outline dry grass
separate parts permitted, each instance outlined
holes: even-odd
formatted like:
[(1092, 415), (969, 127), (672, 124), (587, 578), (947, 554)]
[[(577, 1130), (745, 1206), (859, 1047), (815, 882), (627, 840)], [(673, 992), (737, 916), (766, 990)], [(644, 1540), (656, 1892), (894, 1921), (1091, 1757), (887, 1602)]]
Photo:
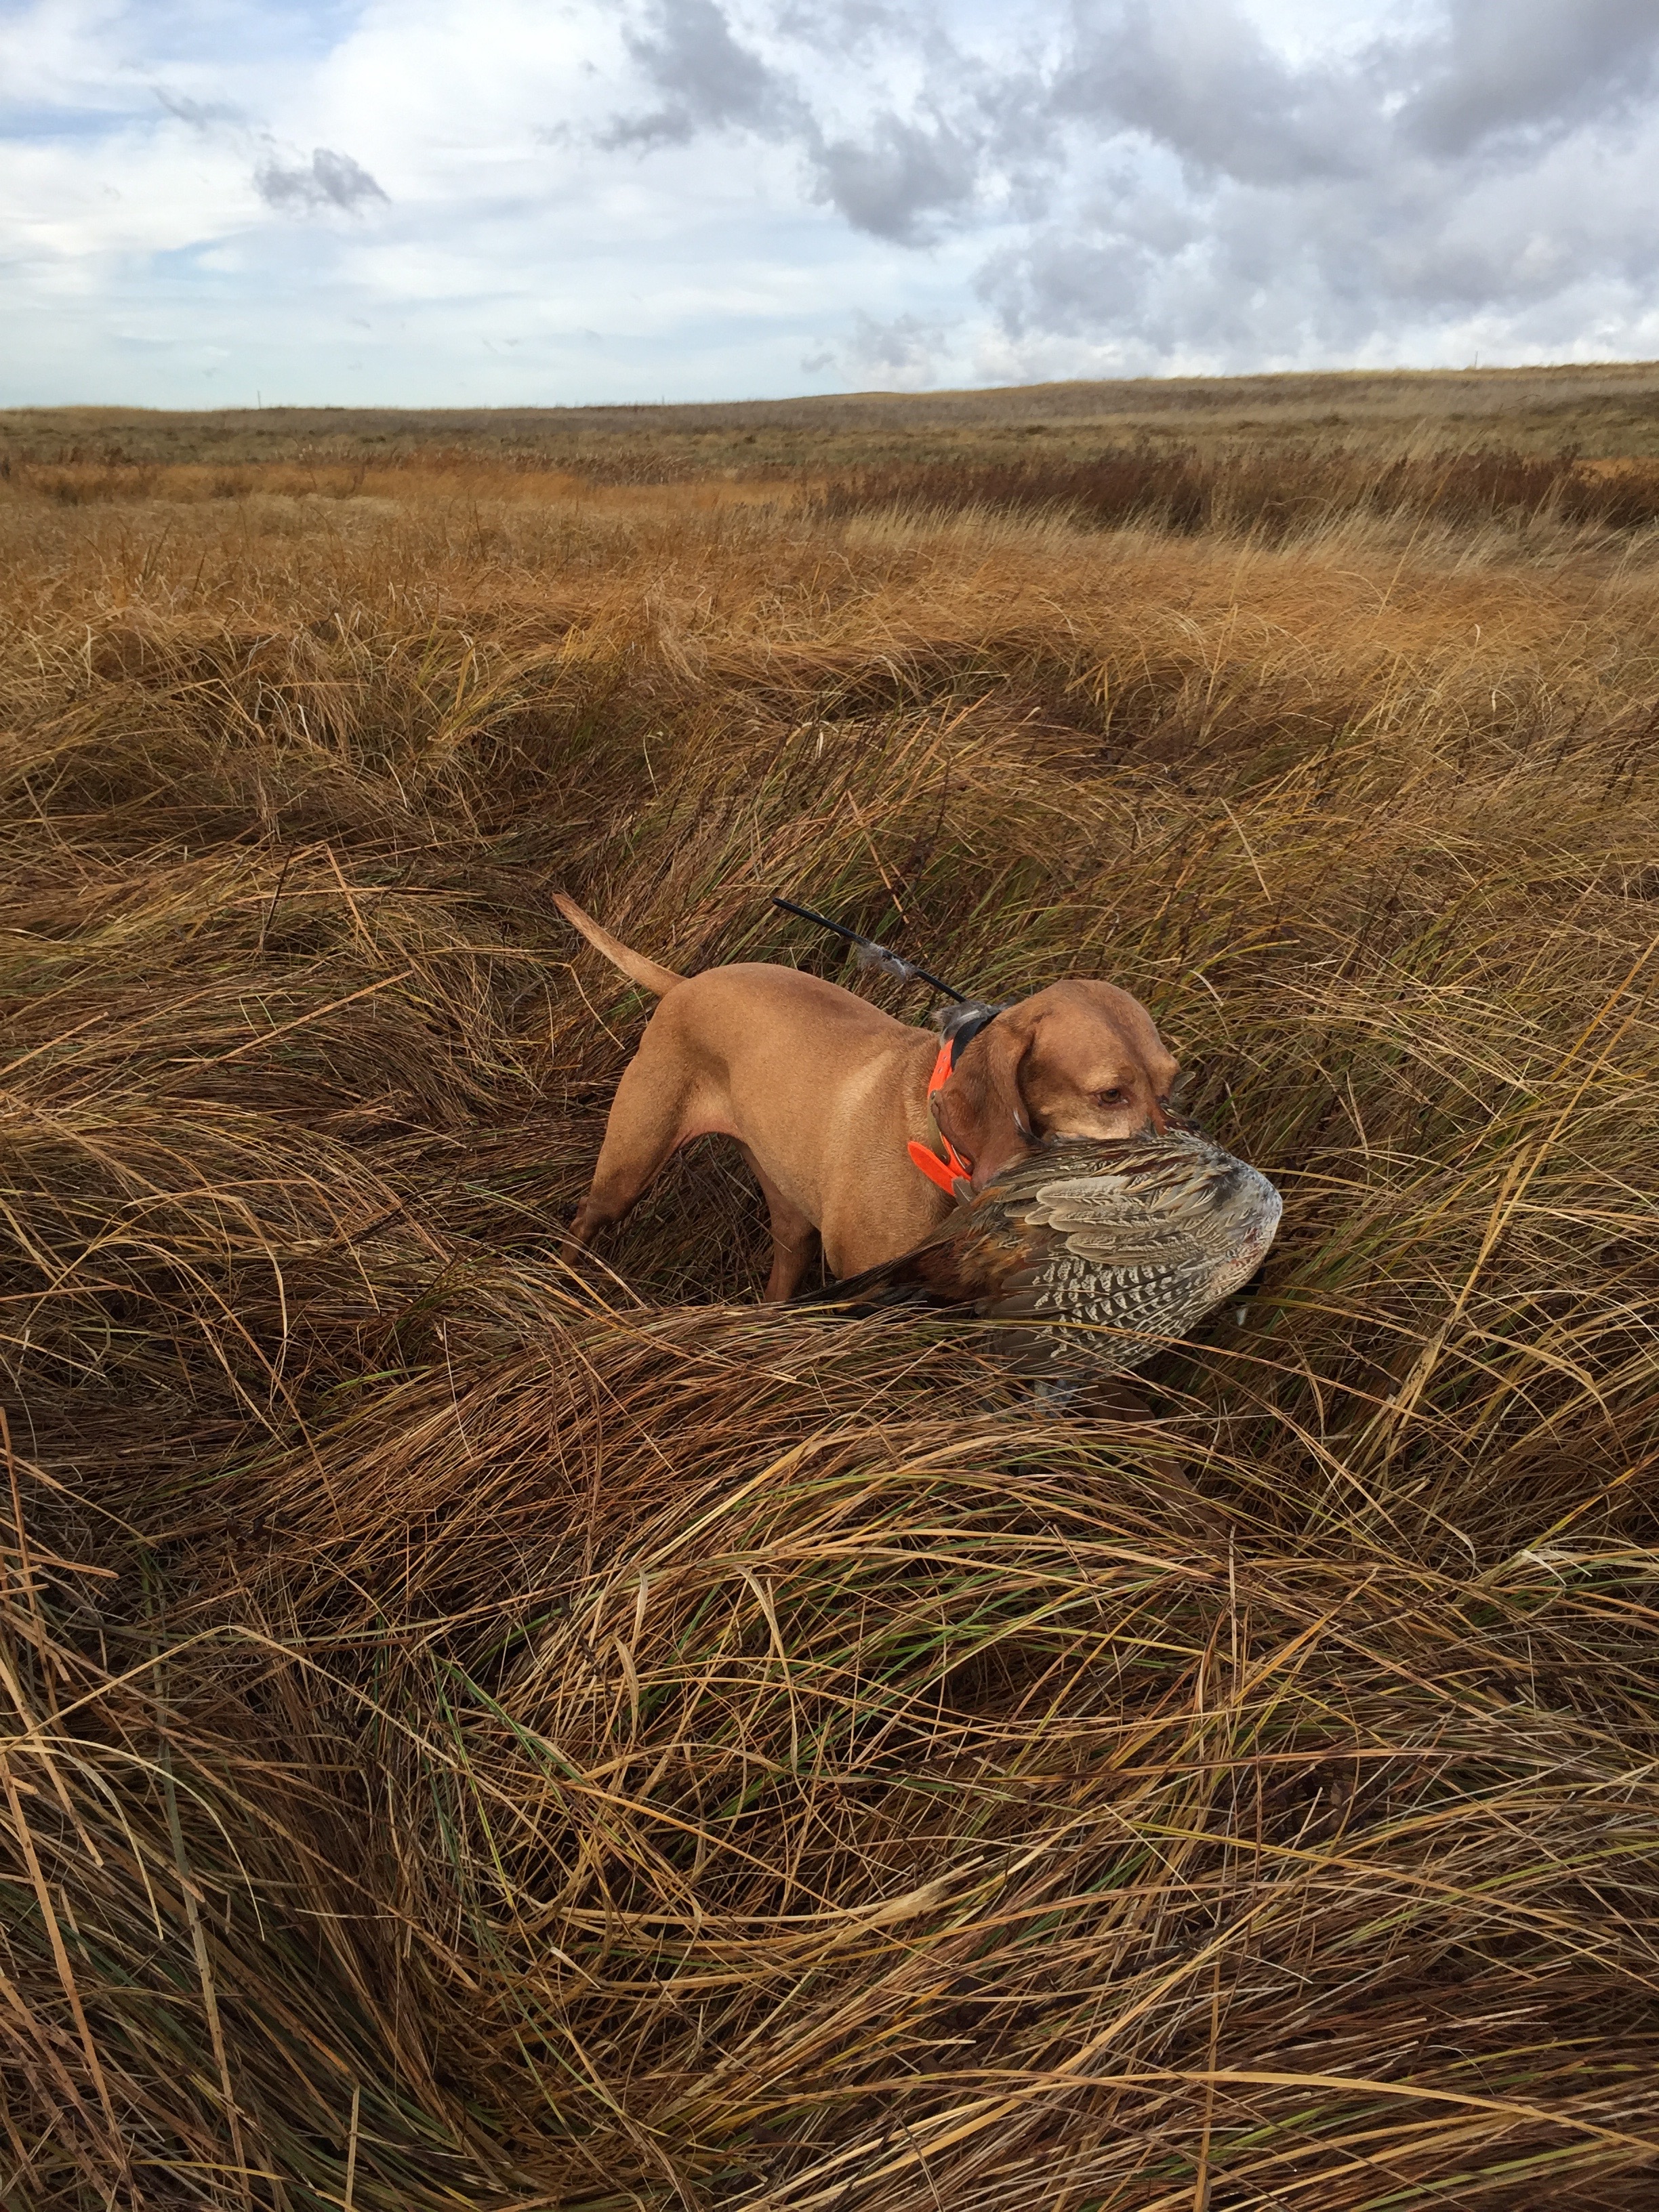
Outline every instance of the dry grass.
[[(1089, 529), (1049, 502), (800, 501), (791, 484), (612, 490), (432, 458), (370, 480), (150, 477), (65, 498), (20, 467), (0, 497), (5, 1362), (0, 2008), (7, 2206), (981, 2212), (1646, 2205), (1659, 2160), (1654, 1149), (1659, 580), (1650, 532), (1594, 517), (1331, 502), (1294, 528)], [(959, 1328), (759, 1312), (760, 1207), (716, 1144), (681, 1163), (605, 1257), (572, 1269), (558, 1243), (644, 1005), (568, 939), (547, 900), (561, 880), (623, 934), (678, 965), (760, 955), (840, 969), (764, 899), (787, 888), (1001, 995), (1077, 968), (1142, 991), (1194, 1069), (1194, 1109), (1281, 1184), (1287, 1217), (1262, 1297), (1148, 1373), (1148, 1418), (1038, 1419)]]
[(1548, 460), (1567, 448), (1594, 459), (1659, 459), (1659, 362), (1578, 364), (1528, 369), (1295, 374), (1231, 379), (1128, 379), (990, 390), (863, 393), (708, 404), (427, 410), (279, 407), (177, 412), (116, 407), (0, 409), (0, 474), (9, 463), (234, 471), (251, 464), (302, 468), (411, 464), (423, 471), (439, 454), (468, 464), (568, 471), (605, 483), (666, 483), (708, 474), (806, 473), (967, 459), (989, 465), (1040, 453), (1047, 462), (1087, 462), (1114, 448), (1191, 449), (1204, 459), (1316, 446), (1376, 462), (1417, 446), (1431, 452), (1498, 447)]
[[(1243, 537), (1261, 545), (1301, 539), (1364, 520), (1469, 531), (1496, 524), (1549, 537), (1559, 525), (1612, 533), (1650, 532), (1659, 519), (1659, 465), (1638, 462), (1587, 463), (1569, 453), (1545, 459), (1504, 447), (1406, 453), (1379, 458), (1335, 447), (1258, 447), (1214, 453), (1143, 445), (1104, 450), (1082, 460), (964, 460), (948, 471), (927, 463), (863, 468), (815, 483), (805, 504), (812, 520), (833, 520), (872, 512), (1049, 514), (1096, 529), (1139, 525), (1178, 533)], [(73, 471), (58, 472), (65, 490), (78, 489)]]

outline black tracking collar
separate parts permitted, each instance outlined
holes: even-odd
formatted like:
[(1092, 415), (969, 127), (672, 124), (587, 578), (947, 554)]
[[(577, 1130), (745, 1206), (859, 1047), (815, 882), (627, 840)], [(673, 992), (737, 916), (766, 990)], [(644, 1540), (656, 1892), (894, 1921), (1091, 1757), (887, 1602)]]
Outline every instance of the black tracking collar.
[(967, 1001), (950, 1009), (939, 1020), (941, 1033), (951, 1051), (951, 1065), (953, 1072), (963, 1050), (1006, 1008), (1001, 1006)]

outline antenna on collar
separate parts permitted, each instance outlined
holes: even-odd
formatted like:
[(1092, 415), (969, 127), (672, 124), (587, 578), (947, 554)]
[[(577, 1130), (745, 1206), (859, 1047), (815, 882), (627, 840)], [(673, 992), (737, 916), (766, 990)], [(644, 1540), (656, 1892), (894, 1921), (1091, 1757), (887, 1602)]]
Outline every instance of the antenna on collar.
[(851, 927), (784, 898), (773, 896), (773, 906), (827, 929), (859, 947), (860, 964), (906, 981), (921, 981), (945, 994), (960, 1007), (979, 1007), (977, 1003), (923, 967), (907, 960)]

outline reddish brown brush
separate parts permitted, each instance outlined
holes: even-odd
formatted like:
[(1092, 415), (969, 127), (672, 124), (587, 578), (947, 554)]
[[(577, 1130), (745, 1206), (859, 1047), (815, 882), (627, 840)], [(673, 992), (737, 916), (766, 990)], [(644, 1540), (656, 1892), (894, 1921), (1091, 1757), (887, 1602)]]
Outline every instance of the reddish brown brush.
[(1462, 526), (1572, 524), (1614, 532), (1650, 530), (1659, 519), (1659, 464), (1610, 468), (1583, 464), (1571, 449), (1551, 457), (1487, 447), (1378, 458), (1362, 451), (1285, 447), (1207, 453), (1146, 444), (1063, 460), (971, 460), (952, 470), (896, 462), (833, 477), (815, 490), (807, 511), (828, 521), (899, 506), (937, 514), (968, 511), (1061, 514), (1086, 526), (1110, 528), (1137, 523), (1186, 534), (1225, 532), (1276, 544), (1358, 517)]
[[(502, 497), (453, 463), (365, 496), (57, 500), (14, 474), (0, 494), (5, 1435), (0, 1820), (0, 2197), (9, 2207), (618, 2212), (1200, 2212), (1200, 2208), (1644, 2207), (1659, 2164), (1654, 1338), (1656, 582), (1646, 540), (1342, 507), (1285, 550), (914, 501), (836, 516), (757, 485)], [(735, 957), (810, 962), (920, 1018), (925, 1004), (769, 907), (782, 888), (1001, 1000), (1067, 973), (1105, 974), (1143, 995), (1194, 1071), (1189, 1110), (1279, 1186), (1286, 1210), (1263, 1291), (1146, 1368), (1140, 1412), (1042, 1415), (974, 1324), (753, 1310), (764, 1220), (739, 1163), (711, 1141), (680, 1164), (595, 1261), (561, 1241), (646, 1005), (576, 955), (548, 899), (562, 881), (628, 940), (681, 970)]]

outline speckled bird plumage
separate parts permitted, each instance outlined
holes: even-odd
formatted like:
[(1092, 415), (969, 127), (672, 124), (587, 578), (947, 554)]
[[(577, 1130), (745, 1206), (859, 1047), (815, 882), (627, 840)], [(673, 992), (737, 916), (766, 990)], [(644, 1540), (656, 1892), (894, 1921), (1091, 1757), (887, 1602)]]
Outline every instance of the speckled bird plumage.
[(1055, 1364), (1085, 1364), (1095, 1372), (1127, 1372), (1184, 1332), (1255, 1273), (1273, 1241), (1282, 1208), (1278, 1192), (1261, 1173), (1189, 1127), (1120, 1140), (1052, 1139), (1012, 1165), (912, 1250), (819, 1294), (823, 1299), (866, 1306), (926, 1302), (1011, 1325), (1006, 1348), (1021, 1368), (1052, 1372)]

